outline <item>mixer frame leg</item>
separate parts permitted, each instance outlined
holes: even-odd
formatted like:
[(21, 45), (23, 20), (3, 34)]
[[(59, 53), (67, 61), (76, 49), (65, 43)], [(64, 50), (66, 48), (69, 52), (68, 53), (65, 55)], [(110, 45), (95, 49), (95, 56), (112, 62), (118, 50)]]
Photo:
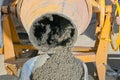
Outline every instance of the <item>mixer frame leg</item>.
[(14, 47), (12, 39), (12, 36), (10, 28), (9, 17), (8, 19), (9, 15), (3, 15), (2, 18), (3, 22), (2, 20), (3, 28), (3, 38), (4, 42), (3, 51), (2, 51), (4, 55), (5, 59), (5, 67), (7, 71), (8, 74), (15, 75), (17, 70), (16, 69), (14, 65), (12, 65), (15, 61), (15, 56)]
[(3, 15), (2, 20), (3, 18), (3, 23), (2, 21), (3, 27), (3, 36), (4, 44), (4, 48), (2, 49), (4, 49), (3, 53), (4, 51), (5, 61), (7, 61), (14, 62), (15, 60), (15, 53), (14, 55), (15, 51), (14, 53), (14, 47), (12, 37), (10, 26), (8, 17), (10, 16), (7, 15)]
[[(106, 67), (107, 63), (108, 51), (109, 44), (111, 40), (110, 41), (111, 26), (111, 13), (112, 11), (111, 6), (106, 6), (106, 12), (105, 19), (104, 23), (102, 28), (101, 26), (100, 34), (98, 35), (97, 36), (98, 40), (97, 38), (95, 46), (94, 48), (88, 48), (86, 49), (85, 47), (84, 50), (87, 50), (83, 52), (86, 52), (84, 53), (79, 52), (84, 48), (78, 47), (75, 49), (73, 49), (74, 52), (78, 52), (79, 54), (78, 56), (78, 54), (75, 56), (84, 62), (96, 62), (96, 68), (98, 76), (98, 79), (101, 80), (106, 80)], [(89, 52), (93, 51), (94, 53), (94, 54)], [(94, 51), (95, 50), (97, 51)]]
[(104, 26), (102, 30), (100, 39), (99, 44), (96, 55), (96, 64), (98, 76), (99, 80), (105, 80), (106, 78), (105, 79), (106, 75), (106, 69), (107, 61), (108, 53), (108, 49), (110, 38), (111, 25), (110, 18), (111, 20), (111, 16), (112, 15), (108, 14), (107, 13)]
[[(15, 28), (15, 25), (13, 21), (12, 16), (9, 12), (8, 14), (4, 14), (2, 17), (3, 31), (3, 39), (4, 43), (2, 48), (0, 48), (0, 54), (4, 54), (5, 60), (4, 59), (5, 63), (5, 67), (7, 71), (8, 74), (12, 75), (16, 75), (17, 73), (17, 69), (25, 63), (23, 62), (25, 62), (30, 58), (20, 58), (22, 54), (22, 50), (24, 49), (28, 49), (37, 50), (31, 45), (25, 45), (20, 43), (20, 41), (19, 37)], [(16, 65), (17, 63), (17, 67)]]

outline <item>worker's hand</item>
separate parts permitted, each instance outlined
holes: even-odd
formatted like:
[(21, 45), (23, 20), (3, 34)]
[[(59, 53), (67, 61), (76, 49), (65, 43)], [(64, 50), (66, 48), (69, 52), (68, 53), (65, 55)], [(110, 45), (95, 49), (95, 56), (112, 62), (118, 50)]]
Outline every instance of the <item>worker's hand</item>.
[(120, 17), (116, 17), (116, 21), (119, 26), (120, 24)]

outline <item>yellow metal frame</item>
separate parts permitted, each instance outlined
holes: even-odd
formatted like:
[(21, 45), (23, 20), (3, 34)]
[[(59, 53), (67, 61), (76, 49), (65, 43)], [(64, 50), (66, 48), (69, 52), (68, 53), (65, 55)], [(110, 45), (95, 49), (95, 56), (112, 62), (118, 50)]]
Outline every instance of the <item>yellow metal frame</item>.
[[(87, 62), (95, 62), (96, 64), (97, 71), (99, 80), (105, 80), (106, 74), (106, 66), (104, 65), (107, 65), (108, 49), (108, 45), (110, 41), (111, 25), (111, 18), (112, 6), (105, 6), (105, 0), (92, 0), (92, 3), (93, 7), (98, 7), (96, 8), (98, 9), (93, 11), (97, 14), (96, 29), (96, 35), (97, 39), (95, 45), (95, 47), (83, 47), (77, 46), (73, 47), (72, 51), (75, 52), (79, 53), (80, 54), (75, 54), (75, 57), (82, 60), (82, 61)], [(0, 48), (0, 53), (3, 53), (5, 56), (5, 62), (7, 66), (6, 68), (9, 74), (11, 74), (15, 75), (17, 71), (17, 70), (27, 59), (21, 59), (20, 57), (22, 53), (21, 54), (22, 49), (36, 49), (31, 45), (25, 45), (21, 44), (17, 33), (15, 27), (15, 26), (10, 13), (3, 15), (3, 22), (2, 20), (3, 26), (3, 30), (4, 42), (4, 46), (1, 50)], [(20, 65), (18, 66), (19, 67), (14, 66), (14, 64)]]
[[(95, 45), (95, 48), (97, 48), (96, 51), (87, 53), (88, 54), (85, 53), (81, 54), (81, 53), (78, 55), (75, 56), (85, 62), (96, 62), (96, 66), (99, 80), (105, 80), (106, 76), (106, 66), (104, 65), (107, 65), (108, 49), (108, 47), (110, 40), (111, 25), (111, 17), (112, 7), (110, 6), (106, 6), (106, 8), (105, 21), (103, 25), (103, 26), (99, 32), (101, 33), (98, 35), (97, 34), (98, 39)], [(90, 49), (87, 49), (87, 51), (90, 51), (91, 47)], [(102, 26), (97, 26), (100, 27)]]
[(16, 65), (21, 65), (27, 60), (28, 60), (28, 58), (26, 59), (21, 59), (20, 57), (22, 53), (22, 50), (25, 49), (36, 49), (31, 45), (25, 45), (21, 44), (17, 33), (15, 27), (14, 23), (12, 19), (11, 14), (6, 14), (2, 16), (2, 18), (3, 22), (2, 20), (3, 28), (3, 36), (4, 44), (3, 48), (0, 48), (0, 54), (4, 54), (5, 60), (5, 67), (8, 73), (8, 74), (15, 75), (16, 75), (17, 71), (17, 67), (14, 65), (18, 64)]
[[(118, 30), (119, 28), (118, 32), (118, 36), (116, 40), (116, 45), (115, 47), (111, 38), (111, 45), (113, 50), (116, 51), (119, 49), (120, 45), (120, 26), (118, 26)], [(119, 1), (115, 1), (115, 4), (117, 8), (116, 9), (117, 12), (119, 17), (120, 17), (120, 6), (118, 2)]]

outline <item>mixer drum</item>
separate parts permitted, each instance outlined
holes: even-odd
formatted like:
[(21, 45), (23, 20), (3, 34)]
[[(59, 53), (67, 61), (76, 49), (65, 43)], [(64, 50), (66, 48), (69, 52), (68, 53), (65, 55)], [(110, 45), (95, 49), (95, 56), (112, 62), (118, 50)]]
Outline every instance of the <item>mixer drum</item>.
[(91, 19), (92, 13), (92, 6), (90, 2), (90, 0), (50, 0), (19, 0), (17, 7), (17, 11), (19, 19), (23, 25), (28, 34), (30, 40), (35, 47), (40, 50), (45, 51), (46, 51), (57, 46), (72, 46), (76, 40), (78, 35), (85, 31), (89, 24)]

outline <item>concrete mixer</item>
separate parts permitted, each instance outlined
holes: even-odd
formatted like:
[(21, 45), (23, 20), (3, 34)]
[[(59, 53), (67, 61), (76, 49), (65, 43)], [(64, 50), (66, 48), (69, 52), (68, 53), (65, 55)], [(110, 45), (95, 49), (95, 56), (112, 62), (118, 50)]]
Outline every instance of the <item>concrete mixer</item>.
[[(69, 0), (63, 1), (53, 0), (49, 2), (49, 1), (42, 0), (32, 1), (32, 0), (28, 2), (24, 0), (19, 0), (17, 7), (18, 16), (21, 21), (21, 22), (26, 30), (29, 36), (29, 38), (33, 45), (38, 49), (45, 51), (49, 49), (53, 48), (56, 46), (62, 46), (66, 45), (70, 46), (71, 43), (75, 42), (77, 38), (78, 35), (85, 31), (85, 30), (90, 22), (92, 15), (92, 6), (89, 0), (84, 1), (82, 0), (75, 0), (77, 1)], [(70, 32), (70, 37), (67, 37), (67, 35), (66, 35), (66, 39), (62, 39), (62, 37), (60, 38), (59, 36), (63, 35), (65, 31), (69, 29), (68, 28), (70, 29), (68, 33)], [(36, 3), (39, 3), (37, 6)], [(81, 13), (82, 10), (84, 13)], [(69, 45), (68, 43), (69, 41), (70, 43)], [(81, 5), (78, 4), (82, 3), (81, 4)], [(87, 14), (84, 14), (85, 12)], [(39, 26), (41, 27), (38, 27)]]
[[(0, 49), (0, 53), (5, 55), (5, 58), (6, 68), (9, 74), (17, 75), (16, 74), (16, 73), (19, 67), (22, 66), (25, 61), (29, 59), (30, 58), (21, 58), (22, 52), (23, 49), (27, 49), (38, 50), (45, 52), (51, 51), (55, 48), (61, 46), (71, 46), (73, 52), (77, 52), (79, 54), (75, 54), (75, 57), (82, 60), (84, 62), (96, 62), (97, 71), (99, 80), (105, 80), (106, 67), (105, 66), (107, 63), (108, 50), (108, 46), (109, 42), (111, 42), (110, 36), (112, 27), (111, 26), (111, 18), (112, 6), (110, 5), (105, 5), (105, 0), (54, 0), (50, 1), (46, 0), (16, 0), (9, 5), (3, 5), (2, 8), (2, 19), (3, 33), (4, 39), (3, 37), (4, 42), (4, 46)], [(93, 12), (96, 13), (96, 31), (95, 36), (96, 34), (96, 40), (95, 47), (87, 47), (73, 46), (76, 41), (78, 36), (85, 31), (89, 24), (91, 20), (92, 14)], [(12, 15), (16, 16), (19, 21), (19, 22), (25, 29), (29, 37), (29, 39), (32, 44), (33, 45), (25, 45), (20, 43), (20, 40), (16, 31), (14, 22), (13, 21)]]

